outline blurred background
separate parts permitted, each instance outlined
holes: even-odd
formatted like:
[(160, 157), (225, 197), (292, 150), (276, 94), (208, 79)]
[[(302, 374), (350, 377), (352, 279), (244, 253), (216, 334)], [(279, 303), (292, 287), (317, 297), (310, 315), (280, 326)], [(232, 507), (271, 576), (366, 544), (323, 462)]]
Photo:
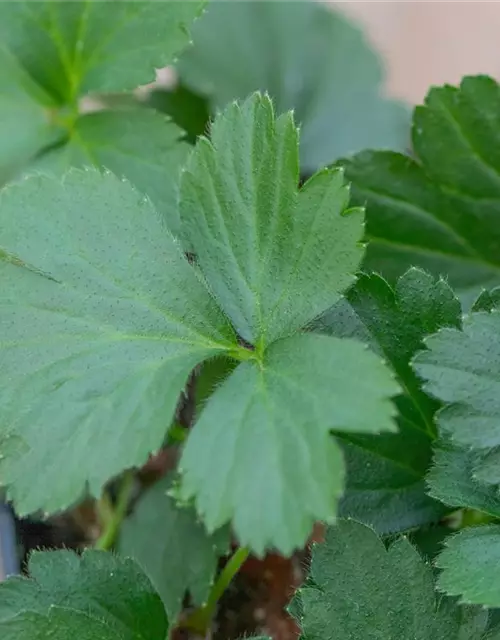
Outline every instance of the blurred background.
[(385, 1), (364, 1), (330, 2), (333, 6), (355, 21), (364, 28), (366, 36), (383, 57), (386, 65), (387, 82), (386, 87), (389, 95), (415, 103), (421, 102), (431, 84), (458, 83), (463, 75), (485, 73), (498, 78), (500, 70), (500, 63), (497, 53), (500, 18), (500, 3), (493, 1), (407, 0)]

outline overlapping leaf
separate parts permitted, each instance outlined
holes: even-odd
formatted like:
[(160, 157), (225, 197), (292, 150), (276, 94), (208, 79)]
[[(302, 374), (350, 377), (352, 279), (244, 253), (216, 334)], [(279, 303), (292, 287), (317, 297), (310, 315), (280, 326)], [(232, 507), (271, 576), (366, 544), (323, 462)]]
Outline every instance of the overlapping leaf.
[[(494, 607), (500, 607), (500, 590), (497, 576), (494, 568), (500, 556), (500, 525), (466, 528), (459, 534), (445, 540), (445, 549), (437, 557), (436, 564), (440, 570), (438, 584), (441, 590), (452, 596), (459, 596), (463, 602)], [(482, 517), (496, 520), (500, 518), (500, 495), (497, 487), (486, 483), (482, 475), (483, 467), (478, 465), (478, 459), (483, 460), (479, 452), (442, 442), (436, 448), (433, 467), (428, 477), (430, 495), (453, 507), (472, 509), (486, 515)], [(488, 475), (487, 482), (492, 479)]]
[(90, 165), (109, 169), (126, 178), (151, 199), (168, 220), (173, 232), (178, 233), (178, 216), (175, 205), (178, 195), (178, 178), (186, 147), (179, 142), (183, 134), (179, 128), (155, 112), (139, 107), (80, 116), (80, 99), (88, 93), (131, 90), (154, 79), (154, 68), (172, 63), (177, 52), (189, 42), (187, 27), (200, 12), (203, 2), (143, 1), (127, 1), (113, 4), (91, 0), (78, 0), (73, 2), (5, 2), (0, 5), (0, 35), (4, 48), (0, 74), (7, 76), (3, 84), (10, 89), (0, 100), (2, 127), (0, 131), (0, 180), (5, 180), (22, 170), (27, 162), (42, 156), (35, 169), (64, 171), (69, 166)]
[[(445, 329), (425, 340), (427, 349), (415, 357), (414, 368), (425, 380), (425, 388), (446, 404), (439, 414), (438, 421), (443, 440), (435, 454), (434, 466), (428, 478), (431, 495), (450, 505), (475, 509), (495, 519), (500, 518), (498, 455), (500, 444), (500, 406), (498, 401), (500, 368), (500, 316), (493, 294), (484, 293), (474, 306), (479, 310), (465, 318), (462, 331)], [(495, 542), (498, 532), (491, 528), (491, 540), (486, 528), (471, 530), (451, 539), (446, 550), (439, 556), (438, 563), (443, 570), (440, 580), (440, 587), (451, 595), (461, 595), (464, 601), (500, 607), (500, 592), (497, 587), (498, 580), (488, 569), (488, 563), (492, 562), (499, 545)]]
[(252, 361), (241, 364), (210, 398), (186, 444), (180, 465), (183, 476), (183, 497), (195, 496), (197, 508), (210, 531), (231, 520), (239, 540), (261, 554), (266, 547), (276, 547), (286, 554), (305, 542), (315, 520), (328, 519), (335, 515), (335, 507), (343, 486), (343, 465), (340, 450), (329, 431), (335, 429), (356, 433), (394, 430), (390, 397), (398, 393), (399, 388), (377, 356), (357, 342), (310, 334), (303, 334), (278, 341), (269, 348), (261, 362)]
[(29, 566), (30, 579), (13, 577), (0, 585), (0, 633), (3, 640), (43, 640), (47, 639), (64, 640), (73, 637), (82, 640), (165, 640), (168, 629), (168, 622), (161, 600), (149, 581), (135, 563), (128, 559), (122, 559), (109, 553), (87, 550), (81, 557), (70, 551), (50, 552), (36, 552), (31, 556)]
[(491, 290), (483, 290), (474, 303), (472, 307), (472, 311), (490, 311), (494, 309), (500, 309), (500, 287), (496, 287)]
[(175, 234), (179, 234), (179, 217), (177, 203), (180, 171), (190, 146), (183, 142), (181, 129), (153, 110), (137, 108), (98, 112), (82, 116), (76, 121), (70, 137), (65, 143), (50, 150), (39, 159), (33, 168), (39, 171), (61, 176), (70, 168), (88, 166), (105, 167), (119, 176), (126, 178), (152, 201), (159, 212), (164, 215), (170, 231)]
[(74, 171), (62, 182), (38, 176), (3, 191), (0, 200), (0, 247), (5, 256), (0, 265), (0, 311), (2, 367), (0, 373), (0, 440), (2, 453), (0, 475), (21, 514), (41, 508), (47, 511), (63, 508), (79, 497), (87, 484), (95, 495), (107, 479), (128, 466), (142, 463), (150, 452), (160, 447), (180, 393), (192, 368), (200, 361), (230, 347), (232, 334), (212, 299), (149, 202), (126, 183), (107, 173)]
[(6, 181), (27, 162), (36, 156), (39, 150), (56, 142), (64, 137), (64, 131), (53, 122), (52, 115), (56, 108), (56, 104), (52, 97), (37, 85), (9, 51), (0, 48), (0, 81), (2, 88), (0, 95), (0, 185)]
[(447, 404), (440, 413), (438, 423), (443, 434), (450, 437), (457, 445), (479, 449), (486, 449), (500, 445), (500, 312), (496, 310), (474, 313), (464, 320), (462, 331), (454, 329), (444, 329), (426, 340), (426, 349), (415, 358), (414, 365), (415, 370), (425, 381), (424, 388), (434, 396)]
[(497, 149), (500, 136), (500, 87), (492, 78), (481, 77), (466, 77), (459, 87), (446, 86), (431, 89), (423, 106), (416, 108), (413, 121), (413, 146), (416, 159), (390, 152), (366, 152), (345, 163), (347, 176), (352, 183), (354, 202), (367, 203), (367, 235), (370, 242), (366, 262), (367, 268), (380, 269), (391, 280), (412, 265), (420, 265), (437, 275), (448, 274), (451, 285), (470, 295), (478, 290), (500, 282), (500, 156)]
[(3, 44), (16, 58), (33, 79), (50, 94), (58, 98), (60, 104), (72, 104), (77, 97), (92, 92), (125, 91), (154, 80), (154, 69), (170, 64), (188, 41), (187, 27), (200, 12), (202, 2), (150, 1), (127, 1), (114, 4), (90, 0), (54, 3), (49, 0), (35, 1), (3, 2), (0, 8), (0, 34)]
[(399, 531), (433, 521), (442, 514), (442, 506), (427, 496), (424, 479), (431, 457), (431, 445), (434, 433), (433, 416), (437, 405), (420, 389), (420, 384), (410, 366), (410, 361), (417, 350), (421, 348), (423, 338), (443, 326), (459, 326), (461, 321), (460, 304), (447, 284), (417, 269), (412, 269), (399, 279), (394, 289), (379, 275), (362, 275), (345, 297), (313, 324), (314, 330), (341, 337), (355, 337), (369, 344), (373, 351), (384, 356), (399, 379), (403, 392), (397, 399), (399, 433), (373, 436), (342, 434), (341, 439), (347, 465), (346, 493), (341, 502), (340, 511), (343, 515), (355, 517), (373, 526), (382, 533)]
[(445, 550), (438, 556), (437, 565), (443, 571), (440, 575), (438, 584), (439, 588), (451, 595), (460, 596), (462, 602), (493, 607), (500, 607), (500, 583), (497, 569), (500, 558), (500, 525), (486, 525), (465, 529), (447, 540)]
[(154, 485), (141, 499), (136, 511), (124, 522), (121, 532), (119, 548), (120, 553), (133, 558), (139, 563), (153, 583), (162, 598), (170, 619), (175, 620), (181, 609), (185, 593), (189, 590), (195, 605), (202, 605), (206, 600), (217, 566), (218, 557), (227, 551), (229, 543), (227, 528), (212, 536), (208, 535), (203, 525), (198, 519), (193, 507), (180, 507), (167, 493), (171, 486), (171, 479), (168, 478)]
[(428, 476), (429, 494), (444, 503), (453, 507), (461, 507), (474, 509), (500, 519), (500, 495), (496, 487), (489, 486), (477, 478), (475, 471), (478, 456), (473, 452), (441, 442), (435, 452), (433, 466)]
[(460, 640), (464, 638), (472, 640), (494, 637), (489, 635), (488, 613), (481, 609), (458, 607), (451, 601), (436, 597), (432, 571), (406, 539), (400, 539), (387, 549), (371, 529), (352, 521), (340, 521), (337, 525), (328, 530), (325, 543), (314, 548), (309, 578), (298, 594), (298, 599), (293, 606), (306, 640), (373, 640)]
[(361, 210), (347, 210), (348, 194), (341, 171), (329, 170), (316, 174), (298, 191), (298, 133), (290, 113), (276, 118), (269, 98), (256, 93), (241, 105), (234, 103), (213, 123), (210, 141), (201, 138), (183, 176), (181, 184), (181, 216), (185, 241), (195, 252), (199, 263), (220, 304), (242, 337), (259, 348), (300, 328), (336, 301), (350, 283), (362, 257), (363, 214)]
[(255, 90), (268, 91), (280, 112), (293, 109), (301, 126), (301, 168), (309, 174), (340, 157), (367, 148), (405, 149), (409, 140), (409, 114), (401, 104), (381, 97), (383, 75), (380, 60), (367, 44), (361, 32), (338, 13), (315, 2), (216, 2), (209, 4), (205, 15), (193, 26), (194, 45), (181, 58), (179, 69), (181, 77), (188, 86), (208, 95), (217, 109), (234, 99), (243, 99)]

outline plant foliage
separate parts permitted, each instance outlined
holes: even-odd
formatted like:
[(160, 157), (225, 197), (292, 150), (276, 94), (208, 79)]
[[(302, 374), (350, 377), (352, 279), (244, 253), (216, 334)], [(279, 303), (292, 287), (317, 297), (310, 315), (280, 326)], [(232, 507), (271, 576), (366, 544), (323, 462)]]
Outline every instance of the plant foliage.
[(89, 550), (80, 557), (69, 551), (36, 552), (31, 556), (29, 566), (30, 578), (12, 578), (0, 585), (0, 627), (1, 637), (6, 640), (40, 640), (48, 638), (63, 640), (72, 637), (88, 640), (98, 638), (104, 640), (165, 640), (168, 629), (168, 621), (160, 598), (137, 565), (129, 559), (121, 559), (109, 553)]
[(491, 77), (465, 77), (459, 87), (446, 86), (431, 88), (423, 105), (416, 107), (413, 118), (412, 137), (414, 158), (393, 152), (367, 151), (342, 163), (353, 186), (353, 202), (368, 203), (367, 236), (370, 240), (366, 262), (367, 268), (380, 269), (390, 280), (416, 263), (437, 275), (446, 274), (451, 284), (470, 298), (479, 290), (499, 283), (499, 227), (497, 223), (500, 181), (500, 161), (494, 141), (500, 136), (500, 87)]
[[(310, 573), (289, 606), (306, 640), (500, 640), (500, 634), (500, 298), (499, 176), (500, 88), (495, 80), (482, 76), (465, 78), (459, 87), (434, 87), (413, 114), (412, 150), (406, 150), (405, 108), (381, 97), (381, 65), (356, 28), (325, 7), (310, 3), (214, 2), (202, 16), (203, 2), (56, 1), (0, 3), (0, 482), (18, 515), (45, 517), (91, 499), (101, 530), (94, 549), (32, 553), (24, 576), (0, 584), (0, 637), (4, 640), (164, 640), (177, 623), (205, 637), (218, 600), (248, 555), (291, 554), (305, 547), (317, 522), (326, 523), (326, 541), (313, 546)], [(156, 68), (175, 64), (181, 83), (139, 98), (134, 89), (154, 81)], [(148, 472), (163, 463), (152, 487)]]
[(485, 610), (469, 607), (459, 607), (451, 600), (439, 598), (434, 591), (434, 580), (431, 568), (404, 537), (391, 544), (388, 550), (372, 530), (353, 521), (339, 521), (338, 525), (327, 532), (325, 543), (314, 548), (308, 580), (298, 592), (291, 609), (298, 617), (304, 638), (312, 640), (351, 640), (384, 638), (390, 640), (448, 640), (465, 638), (469, 640), (492, 639), (500, 637), (500, 628), (492, 629)]
[(383, 70), (378, 55), (371, 50), (360, 30), (341, 16), (316, 2), (254, 2), (250, 0), (234, 2), (211, 2), (203, 16), (193, 28), (193, 46), (184, 52), (178, 63), (179, 75), (188, 87), (208, 96), (214, 109), (220, 108), (235, 99), (242, 99), (256, 90), (270, 93), (279, 113), (293, 109), (297, 120), (301, 125), (301, 169), (309, 175), (340, 157), (367, 148), (405, 149), (409, 143), (408, 126), (409, 112), (405, 105), (382, 96)]

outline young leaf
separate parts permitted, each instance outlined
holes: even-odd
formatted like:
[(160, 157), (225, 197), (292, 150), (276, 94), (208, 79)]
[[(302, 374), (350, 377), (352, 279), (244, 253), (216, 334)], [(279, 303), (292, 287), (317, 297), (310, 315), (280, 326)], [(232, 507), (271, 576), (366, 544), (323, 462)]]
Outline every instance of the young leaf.
[(86, 550), (81, 557), (71, 551), (33, 552), (29, 564), (30, 578), (11, 578), (0, 585), (0, 634), (3, 640), (44, 640), (49, 637), (58, 640), (66, 640), (71, 637), (84, 640), (165, 640), (168, 629), (168, 621), (160, 598), (147, 578), (133, 561), (120, 558), (110, 553)]
[(398, 411), (398, 433), (373, 436), (366, 435), (340, 434), (347, 465), (346, 492), (340, 505), (340, 513), (366, 522), (382, 533), (396, 532), (436, 520), (443, 512), (443, 506), (427, 497), (424, 477), (431, 459), (431, 445), (434, 431), (433, 420), (436, 403), (422, 392), (419, 382), (410, 366), (410, 360), (422, 344), (423, 337), (445, 326), (460, 326), (461, 318), (460, 304), (447, 284), (417, 269), (411, 269), (396, 282), (394, 289), (379, 275), (362, 275), (342, 300), (313, 324), (314, 330), (340, 337), (354, 337), (368, 343), (373, 351), (384, 356), (398, 377), (403, 393), (395, 400)]
[(438, 556), (437, 563), (438, 567), (442, 569), (438, 583), (440, 589), (451, 595), (460, 596), (462, 602), (493, 607), (500, 607), (500, 582), (498, 578), (498, 566), (500, 559), (500, 525), (486, 525), (484, 526), (467, 528), (447, 540), (445, 550)]
[(0, 319), (2, 330), (0, 385), (0, 475), (21, 514), (41, 508), (51, 512), (65, 507), (80, 496), (86, 485), (96, 495), (107, 479), (124, 469), (141, 463), (161, 445), (182, 389), (192, 368), (200, 361), (230, 348), (232, 333), (205, 288), (148, 201), (127, 184), (109, 173), (73, 171), (62, 182), (38, 176), (4, 190), (0, 197), (0, 245), (5, 259), (0, 264)]
[(48, 0), (37, 2), (5, 2), (0, 5), (0, 35), (2, 43), (16, 58), (34, 80), (62, 104), (73, 104), (79, 96), (92, 92), (127, 91), (154, 80), (154, 69), (172, 63), (176, 54), (189, 42), (187, 27), (200, 12), (203, 2), (150, 1), (110, 3), (94, 1), (54, 2)]
[(480, 610), (456, 607), (451, 601), (437, 599), (435, 594), (431, 567), (422, 560), (418, 553), (405, 538), (400, 539), (387, 549), (371, 529), (352, 521), (341, 521), (328, 530), (325, 543), (314, 548), (308, 582), (299, 590), (300, 605), (296, 610), (300, 611), (299, 621), (304, 637), (308, 640), (410, 640), (479, 640), (485, 637), (488, 621), (488, 615)]
[(275, 547), (285, 554), (304, 544), (315, 520), (325, 520), (333, 517), (343, 483), (343, 466), (340, 451), (330, 433), (331, 428), (358, 433), (394, 430), (392, 405), (389, 398), (398, 393), (399, 388), (379, 359), (358, 342), (310, 334), (303, 334), (278, 341), (269, 347), (262, 362), (252, 361), (242, 363), (212, 395), (187, 441), (180, 464), (183, 475), (182, 494), (186, 499), (195, 496), (197, 508), (209, 530), (214, 530), (230, 520), (241, 543), (261, 555), (266, 547)]
[(189, 146), (181, 141), (182, 131), (160, 114), (145, 108), (110, 111), (105, 111), (84, 115), (77, 119), (66, 143), (55, 147), (39, 159), (34, 168), (39, 171), (62, 176), (72, 167), (94, 166), (98, 168), (104, 167), (120, 177), (125, 177), (141, 192), (151, 199), (157, 210), (164, 216), (170, 232), (179, 235), (178, 193), (180, 169), (186, 158)]
[(391, 279), (403, 272), (411, 265), (419, 265), (437, 275), (448, 274), (451, 285), (463, 291), (473, 292), (500, 282), (500, 229), (498, 214), (500, 195), (500, 155), (497, 150), (500, 137), (500, 87), (494, 79), (480, 76), (465, 78), (459, 87), (446, 86), (431, 89), (423, 105), (416, 108), (413, 120), (413, 147), (417, 160), (391, 152), (366, 152), (344, 163), (348, 179), (352, 181), (354, 202), (367, 203), (367, 236), (370, 241), (366, 261), (367, 268), (380, 269)]
[(349, 155), (365, 148), (381, 148), (404, 149), (409, 142), (409, 112), (401, 103), (381, 98), (382, 63), (366, 42), (362, 32), (338, 13), (315, 2), (210, 2), (205, 15), (193, 26), (194, 45), (182, 55), (178, 66), (181, 78), (190, 87), (209, 96), (215, 108), (221, 108), (234, 99), (243, 99), (255, 90), (268, 91), (280, 112), (295, 110), (297, 121), (301, 123), (301, 167), (308, 175), (344, 155)]
[(418, 354), (414, 361), (414, 369), (425, 381), (424, 389), (448, 405), (439, 413), (438, 422), (443, 434), (449, 437), (458, 445), (480, 449), (500, 446), (500, 342), (498, 338), (500, 334), (500, 311), (494, 310), (489, 313), (474, 313), (464, 320), (463, 331), (445, 328), (425, 341), (427, 349)]
[(155, 485), (142, 497), (135, 511), (123, 524), (120, 537), (119, 550), (122, 555), (132, 557), (141, 565), (162, 598), (170, 619), (175, 620), (180, 612), (185, 593), (189, 590), (195, 605), (202, 605), (206, 600), (217, 566), (218, 556), (226, 553), (229, 545), (228, 530), (224, 529), (209, 537), (204, 527), (199, 521), (193, 508), (179, 506), (167, 493), (171, 486), (171, 478), (166, 478)]
[(261, 347), (300, 328), (336, 301), (350, 283), (362, 257), (363, 214), (360, 210), (347, 210), (348, 191), (340, 171), (328, 170), (316, 174), (298, 192), (298, 133), (290, 113), (276, 118), (269, 97), (255, 94), (242, 104), (232, 104), (213, 123), (210, 142), (204, 138), (200, 139), (181, 181), (181, 219), (187, 244), (192, 247), (211, 288), (240, 335), (247, 341)]

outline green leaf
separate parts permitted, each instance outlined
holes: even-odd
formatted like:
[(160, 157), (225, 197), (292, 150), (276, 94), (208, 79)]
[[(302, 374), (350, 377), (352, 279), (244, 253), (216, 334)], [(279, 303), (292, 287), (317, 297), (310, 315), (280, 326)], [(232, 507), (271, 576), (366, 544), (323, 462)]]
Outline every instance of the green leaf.
[(494, 517), (500, 517), (500, 495), (497, 488), (489, 486), (478, 480), (474, 471), (477, 457), (474, 453), (445, 443), (440, 443), (435, 452), (434, 464), (428, 476), (429, 494), (435, 498), (450, 506), (471, 508), (488, 514)]
[(447, 284), (417, 269), (411, 269), (396, 282), (394, 289), (379, 275), (362, 275), (342, 300), (313, 324), (314, 330), (340, 337), (353, 337), (368, 343), (372, 350), (385, 358), (397, 376), (403, 392), (396, 400), (398, 411), (398, 433), (373, 436), (366, 435), (340, 434), (347, 465), (346, 492), (340, 505), (340, 513), (344, 516), (351, 516), (373, 526), (380, 534), (400, 531), (434, 521), (442, 515), (443, 507), (427, 497), (424, 479), (431, 457), (431, 445), (434, 433), (433, 417), (437, 404), (421, 391), (419, 381), (410, 366), (410, 360), (421, 347), (423, 338), (443, 326), (460, 326), (461, 318), (460, 304)]
[(174, 235), (179, 233), (178, 193), (180, 170), (186, 158), (189, 146), (181, 141), (182, 131), (160, 114), (145, 108), (130, 109), (98, 112), (82, 116), (77, 120), (66, 143), (45, 154), (35, 166), (37, 170), (61, 176), (71, 167), (93, 166), (108, 169), (120, 177), (125, 177), (140, 191), (150, 198), (158, 211), (164, 216), (170, 230)]
[(52, 120), (52, 113), (55, 109), (55, 105), (52, 99), (35, 83), (12, 55), (7, 51), (0, 49), (0, 82), (2, 89), (0, 96), (0, 185), (8, 179), (26, 162), (30, 160), (38, 153), (41, 148), (51, 145), (64, 135), (62, 131)]
[(53, 608), (45, 615), (29, 612), (23, 613), (19, 617), (13, 618), (0, 625), (3, 640), (45, 640), (49, 638), (53, 640), (67, 640), (71, 638), (78, 638), (78, 640), (120, 640), (142, 640), (142, 636), (129, 634), (128, 630), (122, 631), (118, 634), (99, 619), (89, 617), (86, 613), (67, 609)]
[(3, 44), (40, 86), (62, 104), (72, 104), (78, 96), (92, 92), (126, 91), (155, 79), (154, 69), (172, 63), (176, 54), (189, 42), (187, 27), (200, 12), (203, 2), (152, 1), (109, 3), (92, 0), (56, 3), (49, 0), (37, 2), (5, 2), (0, 5), (0, 36)]
[(171, 486), (171, 478), (166, 478), (155, 485), (142, 497), (135, 511), (123, 524), (120, 537), (119, 550), (121, 554), (132, 557), (141, 565), (162, 598), (170, 619), (175, 620), (180, 612), (185, 593), (189, 590), (194, 603), (199, 606), (205, 602), (217, 568), (218, 556), (226, 553), (229, 545), (228, 529), (221, 530), (209, 537), (203, 525), (198, 519), (193, 508), (180, 506), (167, 493)]
[(445, 550), (438, 556), (437, 564), (442, 570), (438, 583), (440, 589), (451, 595), (460, 596), (462, 602), (493, 607), (500, 607), (500, 582), (498, 578), (498, 565), (500, 561), (500, 525), (486, 525), (484, 526), (467, 528), (447, 540)]
[(363, 216), (361, 210), (347, 210), (348, 191), (340, 171), (328, 170), (316, 174), (298, 192), (298, 132), (289, 113), (276, 118), (269, 97), (255, 94), (241, 105), (234, 103), (214, 121), (211, 132), (211, 142), (204, 138), (200, 139), (181, 181), (181, 218), (187, 244), (192, 247), (208, 283), (240, 335), (247, 341), (261, 347), (300, 328), (335, 302), (350, 283), (362, 257)]
[(500, 228), (498, 211), (500, 199), (500, 156), (497, 143), (500, 139), (500, 87), (492, 78), (480, 76), (465, 78), (459, 87), (446, 86), (430, 90), (424, 105), (416, 108), (413, 120), (413, 146), (416, 159), (389, 152), (366, 152), (344, 163), (348, 179), (352, 181), (354, 202), (367, 203), (367, 236), (369, 242), (365, 268), (379, 270), (391, 280), (412, 265), (419, 265), (437, 275), (446, 274), (452, 286), (472, 296), (481, 289), (500, 283)]
[(491, 290), (483, 290), (474, 303), (471, 311), (490, 311), (494, 309), (500, 309), (500, 287), (497, 287)]
[(415, 370), (425, 381), (424, 389), (448, 405), (439, 412), (438, 421), (442, 433), (458, 445), (480, 449), (485, 449), (500, 445), (500, 342), (497, 338), (500, 334), (500, 311), (494, 310), (489, 313), (482, 312), (472, 314), (464, 320), (463, 331), (445, 328), (425, 341), (427, 349), (418, 354), (414, 361)]
[(120, 91), (136, 88), (138, 84), (154, 80), (154, 69), (172, 62), (176, 53), (189, 41), (186, 26), (200, 13), (202, 2), (149, 1), (112, 4), (92, 0), (71, 2), (6, 2), (0, 4), (0, 37), (7, 51), (0, 51), (0, 79), (9, 90), (0, 100), (1, 126), (0, 181), (12, 178), (24, 168), (23, 164), (36, 159), (35, 170), (60, 172), (71, 166), (93, 165), (111, 170), (131, 181), (139, 190), (151, 198), (162, 214), (166, 215), (172, 232), (180, 232), (177, 208), (179, 173), (188, 145), (180, 144), (183, 132), (153, 110), (140, 108), (82, 115), (79, 99), (89, 92)]
[(0, 196), (0, 246), (6, 257), (0, 264), (0, 319), (2, 330), (0, 384), (0, 476), (21, 514), (42, 508), (48, 511), (63, 509), (80, 496), (86, 485), (95, 496), (110, 477), (128, 467), (142, 464), (162, 443), (182, 389), (192, 368), (200, 361), (231, 348), (232, 333), (215, 304), (150, 203), (125, 182), (108, 173), (73, 171), (62, 182), (38, 176), (4, 190)]
[(81, 640), (164, 640), (168, 630), (168, 622), (161, 600), (149, 581), (134, 562), (105, 552), (86, 550), (81, 557), (71, 551), (33, 552), (29, 564), (30, 578), (11, 578), (0, 585), (0, 633), (3, 640), (44, 640), (49, 637), (58, 640), (66, 640), (72, 636)]
[(434, 563), (435, 558), (442, 550), (445, 539), (454, 531), (451, 528), (443, 524), (438, 524), (417, 529), (410, 533), (409, 538), (411, 542), (417, 549), (426, 562)]
[(186, 132), (186, 138), (190, 143), (194, 144), (198, 136), (204, 135), (207, 131), (210, 119), (209, 105), (206, 99), (181, 84), (177, 84), (174, 88), (168, 90), (160, 88), (153, 89), (146, 100), (147, 105), (157, 110), (170, 116), (174, 122)]
[(276, 342), (267, 350), (261, 363), (251, 361), (240, 364), (212, 395), (187, 441), (180, 463), (180, 470), (183, 475), (182, 492), (185, 499), (195, 495), (197, 509), (211, 532), (230, 520), (240, 543), (261, 555), (267, 547), (275, 547), (285, 554), (303, 545), (315, 521), (333, 518), (343, 483), (343, 465), (340, 451), (330, 433), (331, 428), (355, 432), (394, 431), (392, 403), (388, 400), (400, 390), (379, 358), (360, 343), (311, 334), (302, 334)]
[(195, 387), (195, 402), (197, 415), (203, 408), (210, 397), (215, 391), (237, 366), (238, 362), (233, 359), (225, 357), (218, 357), (205, 361), (202, 365), (199, 373), (196, 378)]
[(373, 527), (381, 535), (400, 532), (419, 526), (438, 521), (446, 510), (442, 505), (428, 496), (424, 479), (430, 460), (431, 449), (429, 440), (423, 435), (408, 428), (400, 428), (400, 434), (358, 437), (341, 437), (340, 441), (344, 455), (347, 472), (345, 491), (339, 506), (339, 514), (343, 517), (352, 517)]
[(300, 593), (302, 615), (299, 620), (304, 636), (308, 640), (417, 640), (478, 640), (484, 637), (488, 621), (488, 615), (482, 610), (456, 607), (451, 601), (438, 599), (435, 594), (432, 571), (406, 539), (399, 539), (387, 549), (371, 529), (352, 521), (341, 521), (327, 531), (325, 543), (314, 547), (309, 578)]
[(179, 66), (181, 78), (189, 87), (211, 98), (214, 109), (219, 109), (234, 99), (242, 99), (256, 90), (270, 93), (279, 113), (294, 109), (297, 121), (301, 123), (301, 167), (308, 175), (339, 157), (367, 148), (389, 148), (403, 150), (409, 141), (409, 113), (401, 103), (381, 98), (382, 65), (378, 57), (370, 48), (360, 30), (348, 22), (342, 15), (314, 2), (244, 2), (216, 2), (209, 4), (206, 14), (193, 26), (194, 45), (183, 54)]
[(489, 450), (484, 450), (476, 452), (476, 460), (474, 470), (474, 477), (481, 483), (500, 485), (500, 447), (495, 447)]

